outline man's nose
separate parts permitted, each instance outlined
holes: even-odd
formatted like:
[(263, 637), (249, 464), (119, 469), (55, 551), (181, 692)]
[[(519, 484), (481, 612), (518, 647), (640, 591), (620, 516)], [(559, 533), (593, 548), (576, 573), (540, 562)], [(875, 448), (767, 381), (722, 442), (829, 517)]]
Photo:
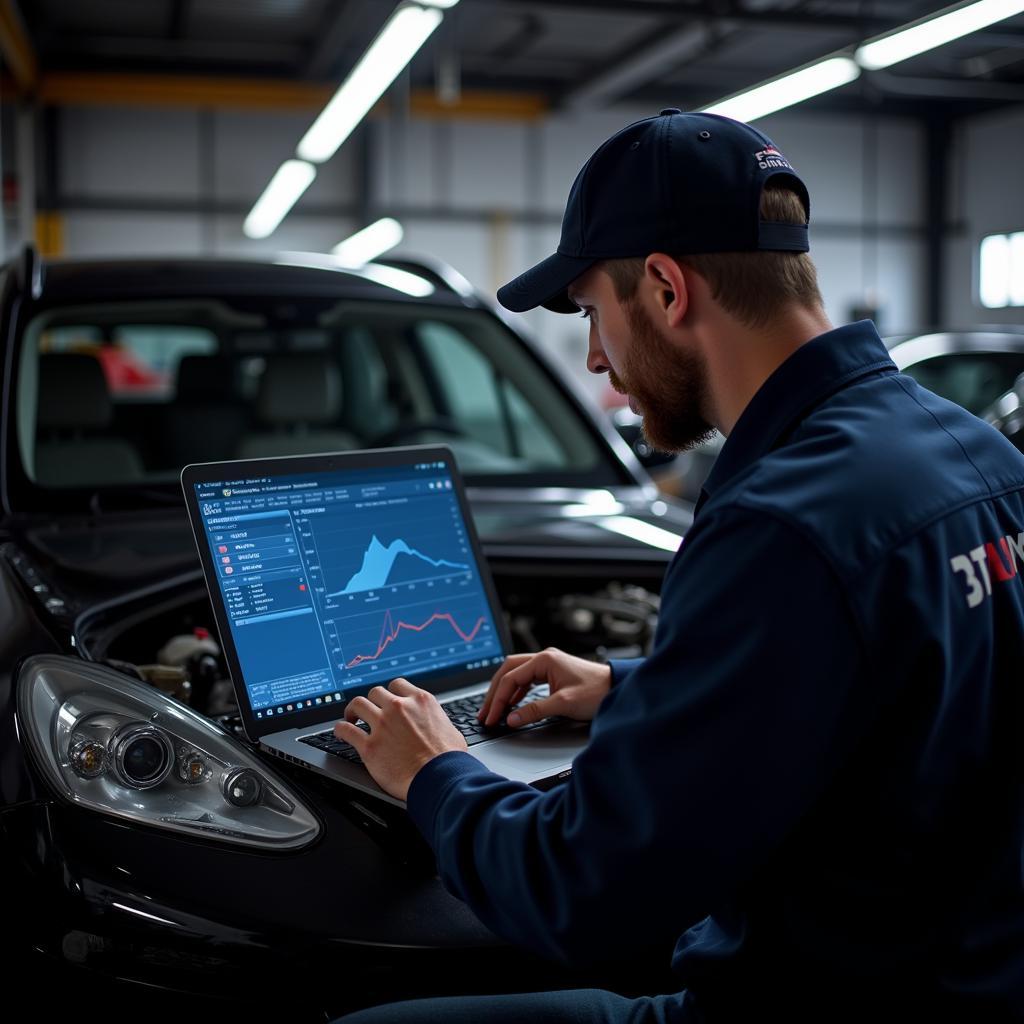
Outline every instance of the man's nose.
[(589, 337), (589, 348), (586, 363), (588, 370), (592, 373), (597, 374), (606, 373), (610, 368), (607, 358), (600, 343), (596, 330), (592, 328)]

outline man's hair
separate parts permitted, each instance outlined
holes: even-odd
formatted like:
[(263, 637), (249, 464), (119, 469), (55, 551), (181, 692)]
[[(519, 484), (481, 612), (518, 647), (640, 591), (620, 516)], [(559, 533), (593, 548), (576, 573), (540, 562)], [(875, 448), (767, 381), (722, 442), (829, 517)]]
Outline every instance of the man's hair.
[[(795, 305), (817, 310), (824, 308), (815, 268), (809, 256), (803, 252), (754, 251), (685, 255), (670, 254), (681, 264), (690, 268), (707, 281), (713, 298), (724, 310), (749, 327), (764, 327), (788, 307)], [(769, 183), (761, 193), (760, 218), (765, 221), (792, 224), (807, 224), (807, 216), (799, 196), (786, 187)], [(602, 261), (600, 265), (611, 278), (620, 303), (632, 299), (644, 274), (645, 258), (635, 257)]]

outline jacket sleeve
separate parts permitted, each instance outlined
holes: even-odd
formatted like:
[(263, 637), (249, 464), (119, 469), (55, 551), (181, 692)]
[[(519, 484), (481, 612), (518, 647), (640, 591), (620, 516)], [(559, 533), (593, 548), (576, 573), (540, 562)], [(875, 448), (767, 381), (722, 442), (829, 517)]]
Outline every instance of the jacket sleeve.
[(545, 794), (492, 773), (466, 752), (443, 754), (422, 768), (409, 790), (408, 811), (435, 850), (442, 879), (496, 934), (563, 960), (599, 962), (636, 943), (672, 939), (726, 901), (763, 864), (817, 800), (854, 742), (858, 716), (846, 713), (868, 681), (859, 632), (839, 581), (815, 547), (793, 528), (760, 512), (728, 509), (703, 518), (667, 572), (653, 653), (609, 692), (594, 721), (590, 740), (567, 783)]
[(645, 659), (641, 658), (633, 659), (608, 659), (608, 665), (610, 666), (612, 675), (612, 687), (616, 686), (631, 673), (642, 665)]

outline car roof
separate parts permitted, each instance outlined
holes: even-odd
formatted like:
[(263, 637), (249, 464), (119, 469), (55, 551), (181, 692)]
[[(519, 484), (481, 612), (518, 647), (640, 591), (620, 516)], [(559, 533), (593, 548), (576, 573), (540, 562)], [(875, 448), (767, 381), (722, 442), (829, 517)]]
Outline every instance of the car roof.
[(939, 356), (969, 353), (1024, 352), (1024, 326), (1010, 325), (989, 326), (962, 330), (950, 330), (886, 338), (886, 343), (891, 357), (900, 369)]
[(482, 304), (466, 281), (440, 262), (408, 259), (379, 260), (363, 268), (343, 267), (331, 255), (315, 253), (284, 253), (251, 258), (240, 257), (194, 258), (158, 257), (54, 260), (20, 261), (21, 280), (32, 280), (33, 299), (45, 305), (93, 299), (129, 300), (144, 296), (211, 296), (234, 293), (314, 295), (447, 305), (476, 306)]

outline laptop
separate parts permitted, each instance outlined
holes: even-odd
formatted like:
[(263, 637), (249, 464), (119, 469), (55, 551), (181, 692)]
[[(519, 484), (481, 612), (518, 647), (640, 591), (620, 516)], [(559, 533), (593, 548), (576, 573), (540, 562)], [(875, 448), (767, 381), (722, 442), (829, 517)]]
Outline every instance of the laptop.
[[(351, 699), (400, 676), (435, 694), (479, 761), (505, 776), (546, 789), (569, 775), (573, 758), (587, 744), (587, 725), (552, 719), (522, 730), (483, 730), (475, 717), (494, 673), (512, 649), (487, 563), (483, 558), (452, 451), (442, 445), (188, 465), (180, 479), (245, 733), (261, 749), (389, 803), (402, 805), (377, 786), (352, 747), (335, 739), (332, 728)], [(544, 695), (547, 687), (536, 687), (526, 699)]]

